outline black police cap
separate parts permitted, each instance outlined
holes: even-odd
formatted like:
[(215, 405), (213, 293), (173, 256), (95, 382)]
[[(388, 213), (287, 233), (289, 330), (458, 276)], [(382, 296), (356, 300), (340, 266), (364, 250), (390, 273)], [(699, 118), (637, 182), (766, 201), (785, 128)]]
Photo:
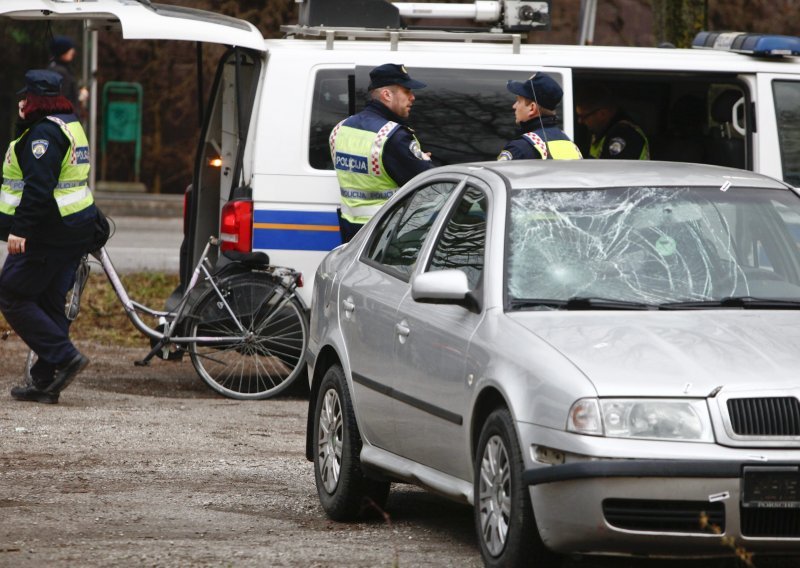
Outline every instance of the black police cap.
[(371, 90), (381, 87), (392, 85), (399, 85), (411, 89), (420, 89), (426, 87), (426, 84), (412, 79), (402, 64), (384, 64), (375, 68), (370, 71), (370, 84), (368, 89)]
[(25, 73), (25, 86), (16, 94), (30, 93), (41, 96), (57, 96), (61, 94), (61, 90), (62, 76), (58, 73), (51, 70), (30, 70)]
[(507, 84), (507, 89), (512, 93), (516, 95), (522, 96), (537, 103), (540, 107), (550, 110), (554, 110), (560, 102), (563, 96), (563, 91), (559, 84), (551, 77), (547, 73), (537, 72), (526, 81), (520, 82), (509, 80)]

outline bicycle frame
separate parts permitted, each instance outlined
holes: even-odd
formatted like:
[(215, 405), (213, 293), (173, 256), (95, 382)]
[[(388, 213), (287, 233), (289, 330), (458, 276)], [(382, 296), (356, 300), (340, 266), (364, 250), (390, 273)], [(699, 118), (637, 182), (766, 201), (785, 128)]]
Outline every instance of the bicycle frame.
[[(220, 343), (229, 343), (237, 340), (244, 341), (246, 337), (244, 329), (236, 318), (229, 304), (220, 290), (209, 270), (210, 264), (207, 259), (211, 246), (218, 246), (220, 240), (212, 236), (206, 245), (196, 266), (191, 279), (176, 309), (171, 312), (154, 310), (131, 299), (128, 294), (107, 252), (104, 247), (92, 253), (93, 257), (99, 261), (108, 279), (125, 310), (127, 317), (140, 332), (152, 339), (166, 343), (181, 345), (199, 341), (209, 344)], [(187, 307), (190, 294), (200, 279), (201, 275), (208, 281), (243, 334), (241, 337), (173, 337), (177, 326)], [(157, 318), (163, 318), (164, 322), (170, 321), (164, 332), (149, 326), (142, 321), (137, 312), (142, 312)]]
[[(105, 248), (90, 253), (101, 265), (128, 318), (137, 330), (150, 339), (151, 349), (143, 359), (133, 362), (138, 366), (148, 365), (153, 356), (168, 360), (179, 360), (188, 352), (197, 373), (211, 388), (226, 396), (242, 399), (266, 398), (287, 388), (301, 372), (307, 338), (307, 322), (302, 304), (296, 294), (301, 275), (292, 269), (268, 265), (267, 260), (256, 255), (232, 259), (231, 267), (211, 274), (212, 265), (208, 258), (211, 247), (220, 245), (219, 239), (211, 237), (203, 250), (184, 293), (172, 311), (154, 310), (130, 298)], [(261, 290), (259, 305), (270, 305), (255, 325), (248, 312), (240, 312), (237, 291), (242, 285)], [(81, 292), (88, 277), (88, 255), (81, 261), (67, 308), (67, 316), (71, 321), (78, 314)], [(226, 313), (227, 324), (219, 334), (220, 328), (199, 325), (209, 306), (217, 313)], [(34, 353), (30, 351), (27, 358), (26, 375), (30, 382)], [(143, 321), (139, 314), (146, 314), (157, 319), (158, 325), (154, 328)], [(209, 286), (192, 296), (201, 281)], [(230, 359), (242, 357), (249, 363)], [(181, 331), (188, 336), (175, 336)]]

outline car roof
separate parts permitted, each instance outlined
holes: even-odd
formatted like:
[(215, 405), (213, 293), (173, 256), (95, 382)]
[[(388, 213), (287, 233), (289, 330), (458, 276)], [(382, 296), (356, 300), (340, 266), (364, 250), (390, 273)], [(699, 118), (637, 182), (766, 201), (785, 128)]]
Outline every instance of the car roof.
[(525, 160), (485, 162), (462, 166), (468, 169), (478, 167), (490, 170), (506, 178), (512, 189), (526, 189), (534, 187), (543, 189), (623, 187), (635, 186), (674, 187), (694, 186), (721, 187), (728, 181), (733, 186), (770, 189), (789, 189), (786, 184), (773, 178), (749, 171), (703, 164), (630, 160), (585, 160)]

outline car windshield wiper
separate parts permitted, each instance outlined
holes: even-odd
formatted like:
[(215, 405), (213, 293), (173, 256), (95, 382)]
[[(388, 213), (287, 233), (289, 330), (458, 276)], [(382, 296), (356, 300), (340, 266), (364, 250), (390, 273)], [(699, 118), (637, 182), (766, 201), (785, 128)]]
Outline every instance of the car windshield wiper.
[(511, 301), (511, 308), (515, 310), (536, 307), (550, 307), (558, 309), (573, 310), (651, 310), (658, 309), (658, 306), (651, 304), (637, 302), (591, 297), (582, 297), (576, 296), (566, 300), (546, 299), (515, 299)]
[(717, 300), (674, 302), (659, 304), (659, 309), (666, 310), (700, 309), (727, 308), (758, 309), (800, 309), (800, 300), (786, 300), (767, 298), (760, 298), (749, 296), (738, 296), (734, 297), (727, 297)]

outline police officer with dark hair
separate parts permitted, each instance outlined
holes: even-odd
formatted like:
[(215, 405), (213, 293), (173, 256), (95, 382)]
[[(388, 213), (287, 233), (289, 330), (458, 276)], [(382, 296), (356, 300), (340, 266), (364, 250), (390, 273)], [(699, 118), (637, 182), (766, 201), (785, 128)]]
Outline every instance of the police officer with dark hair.
[(581, 151), (558, 126), (558, 121), (555, 109), (562, 99), (563, 91), (556, 81), (545, 73), (537, 72), (525, 82), (508, 81), (507, 88), (516, 98), (513, 108), (515, 112), (515, 118), (521, 132), (521, 136), (507, 143), (496, 159), (500, 160), (541, 159), (582, 159)]
[(60, 94), (61, 76), (50, 70), (30, 70), (25, 75), (26, 86), (19, 92), (27, 95), (19, 104), (20, 123), (18, 137), (10, 143), (3, 163), (3, 180), (0, 189), (0, 238), (7, 241), (8, 254), (0, 276), (0, 310), (8, 323), (38, 357), (31, 371), (32, 382), (11, 389), (11, 396), (18, 400), (57, 404), (60, 393), (90, 361), (75, 348), (69, 338), (69, 321), (65, 314), (66, 294), (73, 283), (80, 258), (94, 242), (94, 221), (97, 213), (92, 194), (88, 186), (89, 154), (87, 138), (68, 100)]
[(643, 130), (620, 108), (609, 89), (602, 85), (590, 84), (584, 86), (577, 91), (575, 112), (579, 123), (584, 124), (592, 135), (589, 153), (592, 158), (609, 159), (635, 159), (646, 160), (650, 158), (649, 142)]
[(400, 187), (416, 175), (433, 167), (429, 154), (423, 152), (413, 130), (405, 123), (416, 97), (412, 90), (424, 88), (425, 84), (411, 78), (402, 64), (384, 64), (370, 71), (369, 100), (364, 110), (342, 121), (333, 128), (329, 140), (331, 153), (340, 188), (341, 199), (340, 218), (340, 231), (343, 242), (349, 242), (358, 231)]

